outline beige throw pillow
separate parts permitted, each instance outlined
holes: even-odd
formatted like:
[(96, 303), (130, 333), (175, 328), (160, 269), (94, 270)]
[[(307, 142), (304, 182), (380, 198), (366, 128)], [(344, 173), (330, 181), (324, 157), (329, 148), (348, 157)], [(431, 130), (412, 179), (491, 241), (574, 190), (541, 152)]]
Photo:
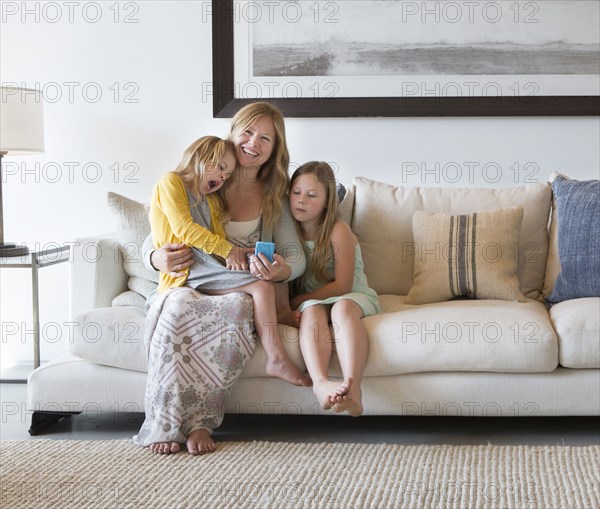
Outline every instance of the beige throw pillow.
[(461, 215), (454, 215), (416, 211), (413, 216), (414, 256), (414, 282), (407, 295), (406, 304), (421, 304), (451, 300), (456, 298), (493, 299), (524, 302), (525, 298), (521, 292), (516, 274), (519, 248), (519, 238), (524, 212), (522, 207), (511, 208)]
[(142, 244), (150, 232), (148, 213), (144, 204), (115, 193), (109, 192), (107, 197), (108, 207), (112, 214), (116, 223), (119, 248), (123, 261), (123, 268), (130, 277), (128, 284), (129, 289), (138, 293), (146, 298), (155, 287), (158, 280), (158, 272), (147, 269), (143, 262), (142, 251)]
[[(522, 293), (528, 298), (538, 299), (543, 286), (548, 250), (548, 234), (547, 230), (552, 194), (551, 186), (547, 182), (503, 188), (407, 187), (381, 183), (362, 177), (356, 177), (352, 186), (355, 190), (351, 213), (351, 226), (360, 243), (366, 273), (370, 286), (379, 294), (407, 295), (413, 282), (414, 264), (412, 224), (413, 215), (416, 210), (456, 215), (495, 210), (519, 206), (524, 208), (524, 214), (519, 242), (519, 257), (517, 272)], [(396, 179), (400, 180), (402, 172), (398, 170)]]

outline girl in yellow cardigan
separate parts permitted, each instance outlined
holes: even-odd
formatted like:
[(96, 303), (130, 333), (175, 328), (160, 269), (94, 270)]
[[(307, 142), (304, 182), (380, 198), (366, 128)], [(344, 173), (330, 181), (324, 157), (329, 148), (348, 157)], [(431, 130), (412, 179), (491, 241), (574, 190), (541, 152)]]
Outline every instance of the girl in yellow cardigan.
[[(157, 248), (165, 244), (185, 244), (191, 247), (194, 254), (194, 265), (178, 273), (160, 273), (158, 292), (162, 293), (176, 287), (187, 286), (210, 295), (244, 292), (252, 296), (254, 305), (255, 326), (267, 355), (266, 373), (297, 385), (307, 385), (311, 382), (293, 363), (286, 353), (278, 331), (275, 295), (273, 283), (259, 280), (249, 272), (247, 255), (255, 250), (251, 247), (237, 246), (227, 240), (223, 225), (219, 218), (220, 205), (217, 196), (213, 195), (233, 173), (237, 164), (234, 145), (230, 141), (207, 135), (197, 140), (187, 148), (177, 169), (163, 176), (154, 188), (149, 215), (154, 246)], [(235, 269), (224, 271), (225, 267)]]

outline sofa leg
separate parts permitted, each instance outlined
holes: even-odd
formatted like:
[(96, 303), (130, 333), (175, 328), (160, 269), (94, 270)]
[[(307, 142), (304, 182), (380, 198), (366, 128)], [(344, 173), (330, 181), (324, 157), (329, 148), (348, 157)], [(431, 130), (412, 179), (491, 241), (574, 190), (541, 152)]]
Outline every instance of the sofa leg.
[(79, 414), (81, 412), (50, 412), (34, 411), (31, 420), (31, 425), (28, 431), (31, 436), (38, 435), (48, 427), (56, 423), (65, 417), (68, 417)]

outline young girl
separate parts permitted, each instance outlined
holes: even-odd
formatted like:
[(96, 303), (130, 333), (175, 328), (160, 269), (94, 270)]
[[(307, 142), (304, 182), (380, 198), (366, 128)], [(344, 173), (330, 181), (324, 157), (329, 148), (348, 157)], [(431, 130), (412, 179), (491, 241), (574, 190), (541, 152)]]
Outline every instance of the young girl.
[[(243, 292), (253, 296), (254, 306), (255, 326), (267, 355), (267, 374), (278, 377), (297, 385), (307, 385), (309, 381), (290, 360), (286, 353), (278, 331), (275, 298), (275, 289), (271, 282), (258, 280), (249, 271), (247, 256), (254, 249), (235, 245), (226, 239), (224, 228), (219, 218), (220, 207), (218, 199), (212, 194), (220, 188), (236, 168), (235, 148), (232, 142), (211, 136), (206, 136), (197, 140), (188, 147), (177, 169), (163, 176), (154, 189), (149, 215), (154, 246), (159, 247), (168, 243), (185, 244), (191, 247), (194, 254), (194, 264), (189, 268), (177, 273), (160, 273), (158, 293), (185, 285), (209, 295), (218, 295), (236, 292)], [(220, 258), (225, 260), (224, 266)]]
[[(336, 218), (338, 208), (335, 177), (330, 165), (323, 162), (309, 162), (297, 169), (291, 178), (290, 207), (293, 215), (298, 223), (307, 259), (307, 269), (301, 281), (301, 294), (292, 299), (292, 308), (301, 312), (300, 333), (300, 346), (310, 375), (313, 381), (313, 392), (324, 409), (332, 408), (337, 412), (347, 411), (352, 417), (363, 413), (361, 382), (368, 351), (368, 338), (360, 318), (381, 312), (377, 294), (368, 286), (359, 245), (349, 226)], [(336, 349), (343, 375), (342, 383), (328, 379), (328, 370), (334, 340), (336, 344)], [(329, 329), (331, 322), (333, 333), (332, 338)]]

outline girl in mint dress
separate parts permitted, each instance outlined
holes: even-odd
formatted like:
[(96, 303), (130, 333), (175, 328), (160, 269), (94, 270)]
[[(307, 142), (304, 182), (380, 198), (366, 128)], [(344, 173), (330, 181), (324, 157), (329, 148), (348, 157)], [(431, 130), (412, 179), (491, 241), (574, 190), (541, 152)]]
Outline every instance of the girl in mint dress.
[[(307, 368), (313, 382), (313, 392), (323, 409), (333, 408), (337, 412), (347, 411), (352, 417), (363, 413), (361, 381), (368, 354), (368, 337), (361, 321), (363, 317), (382, 312), (377, 295), (368, 285), (359, 244), (349, 226), (336, 218), (338, 208), (335, 176), (330, 166), (323, 162), (309, 162), (298, 168), (292, 177), (290, 187), (290, 209), (297, 222), (307, 259), (307, 269), (296, 285), (297, 295), (291, 300), (292, 308), (301, 313), (300, 326), (300, 345)], [(343, 381), (330, 380), (328, 370), (334, 344), (343, 374)]]

